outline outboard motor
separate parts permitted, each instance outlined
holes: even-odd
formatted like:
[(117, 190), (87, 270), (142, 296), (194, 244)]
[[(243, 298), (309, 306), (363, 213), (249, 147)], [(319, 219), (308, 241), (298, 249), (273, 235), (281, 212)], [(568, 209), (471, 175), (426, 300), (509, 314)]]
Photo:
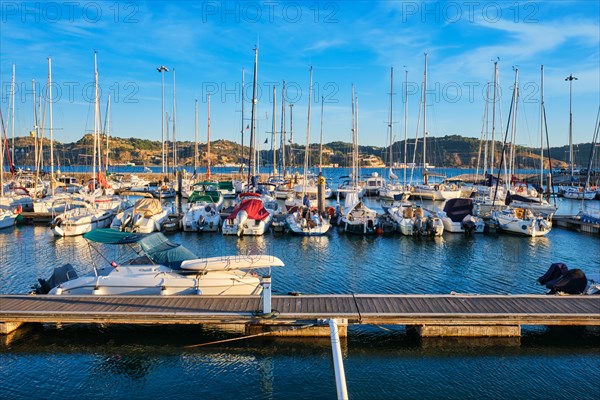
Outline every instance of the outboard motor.
[(465, 234), (469, 235), (476, 229), (476, 225), (474, 219), (471, 215), (468, 215), (462, 220), (461, 225), (462, 227), (465, 232)]
[(547, 283), (546, 286), (550, 290), (549, 294), (561, 293), (572, 294), (583, 294), (587, 286), (587, 278), (582, 270), (578, 269), (573, 269), (567, 271), (564, 275), (557, 279)]
[(538, 277), (538, 282), (543, 285), (544, 285), (550, 281), (553, 281), (563, 276), (568, 270), (567, 264), (562, 263), (552, 263), (547, 272), (539, 278)]
[(542, 277), (538, 278), (538, 282), (545, 285), (551, 291), (547, 294), (563, 293), (570, 294), (580, 294), (584, 293), (587, 286), (587, 278), (582, 270), (578, 269), (569, 270), (567, 266), (563, 263), (553, 263), (548, 270)]
[(66, 264), (55, 268), (51, 276), (46, 280), (40, 278), (38, 279), (39, 285), (34, 287), (36, 294), (48, 294), (50, 290), (62, 283), (69, 281), (70, 280), (79, 277), (71, 264)]

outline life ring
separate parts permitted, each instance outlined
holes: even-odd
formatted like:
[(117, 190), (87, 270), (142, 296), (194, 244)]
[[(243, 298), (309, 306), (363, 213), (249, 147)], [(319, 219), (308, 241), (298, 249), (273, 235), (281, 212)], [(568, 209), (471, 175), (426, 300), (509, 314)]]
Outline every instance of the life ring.
[(62, 219), (59, 217), (58, 217), (53, 220), (51, 225), (51, 229), (53, 229), (58, 226), (61, 226), (62, 222)]
[(439, 191), (440, 189), (439, 185), (435, 185), (434, 188), (437, 192), (438, 189)]

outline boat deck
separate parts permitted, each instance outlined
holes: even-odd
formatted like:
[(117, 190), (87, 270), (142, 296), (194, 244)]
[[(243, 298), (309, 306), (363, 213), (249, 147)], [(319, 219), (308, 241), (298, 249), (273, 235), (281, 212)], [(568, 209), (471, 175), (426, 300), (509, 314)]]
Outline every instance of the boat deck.
[(520, 334), (520, 325), (600, 326), (600, 296), (499, 295), (351, 295), (289, 295), (272, 297), (272, 313), (262, 316), (262, 298), (258, 296), (92, 296), (0, 295), (0, 321), (6, 323), (84, 323), (127, 324), (249, 324), (290, 325), (311, 322), (317, 324), (330, 319), (344, 320), (351, 324), (395, 324), (422, 327), (426, 326), (445, 327), (447, 336), (449, 327), (463, 326), (508, 327), (518, 328), (511, 336)]

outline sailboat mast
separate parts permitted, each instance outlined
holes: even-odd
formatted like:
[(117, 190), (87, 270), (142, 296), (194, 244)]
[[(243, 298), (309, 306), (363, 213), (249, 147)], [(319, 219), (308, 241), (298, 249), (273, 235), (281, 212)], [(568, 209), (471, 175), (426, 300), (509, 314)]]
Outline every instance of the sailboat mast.
[(255, 58), (254, 63), (253, 86), (253, 94), (252, 101), (251, 118), (250, 147), (249, 164), (248, 179), (248, 183), (252, 182), (250, 177), (255, 176), (256, 172), (254, 160), (255, 143), (256, 127), (256, 112), (257, 100), (256, 96), (257, 86), (258, 53), (258, 47), (254, 47)]
[(352, 125), (351, 129), (352, 141), (352, 166), (351, 164), (352, 172), (352, 182), (354, 185), (355, 181), (355, 126), (355, 97), (354, 86), (352, 83), (351, 98), (351, 110), (352, 116), (351, 121)]
[(32, 79), (33, 104), (33, 108), (34, 130), (34, 165), (37, 169), (38, 161), (37, 163), (38, 155), (38, 124), (37, 105), (36, 90), (35, 83), (35, 79)]
[(321, 101), (321, 108), (320, 129), (320, 135), (319, 156), (319, 172), (322, 172), (322, 168), (323, 142), (323, 124), (324, 104), (324, 96), (322, 96)]
[(423, 86), (424, 84), (423, 91), (423, 173), (424, 183), (427, 184), (428, 182), (427, 169), (426, 154), (426, 139), (427, 135), (426, 122), (426, 110), (427, 104), (426, 105), (427, 82), (427, 68), (428, 54), (429, 53), (425, 52), (425, 62), (424, 75)]
[(176, 111), (177, 107), (176, 98), (176, 72), (174, 67), (173, 69), (173, 143), (172, 147), (173, 155), (173, 172), (175, 175), (177, 168), (177, 149), (176, 128)]
[[(544, 67), (545, 66), (541, 65), (541, 90), (540, 113), (540, 137), (541, 141), (540, 150), (540, 180), (539, 186), (541, 189), (543, 185), (544, 165)], [(551, 166), (548, 167), (551, 173)], [(543, 193), (540, 193), (541, 197)]]
[(244, 110), (245, 96), (244, 98), (245, 93), (244, 88), (245, 90), (244, 74), (244, 70), (242, 67), (241, 95), (241, 164), (240, 173), (243, 173), (244, 161), (244, 131), (245, 129)]
[(493, 93), (493, 99), (492, 122), (491, 146), (490, 157), (490, 173), (493, 177), (494, 172), (495, 150), (495, 132), (496, 110), (497, 87), (498, 85), (498, 61), (494, 61), (494, 70)]
[(312, 92), (313, 89), (312, 84), (312, 76), (313, 68), (314, 67), (310, 66), (309, 79), (309, 85), (308, 108), (307, 126), (306, 135), (305, 151), (304, 160), (304, 177), (303, 192), (302, 194), (304, 198), (306, 191), (306, 186), (308, 174), (308, 161), (309, 155), (310, 133), (310, 120), (311, 114)]
[(208, 101), (207, 120), (207, 168), (206, 175), (207, 179), (210, 179), (211, 172), (210, 169), (211, 162), (210, 153), (210, 130), (211, 126), (210, 121), (210, 94), (208, 94), (207, 101)]
[(393, 115), (393, 67), (391, 67), (390, 76), (390, 101), (389, 124), (388, 123), (390, 139), (389, 155), (389, 159), (390, 173), (393, 166), (393, 154), (392, 150), (393, 144)]
[(289, 154), (290, 168), (291, 170), (294, 166), (294, 162), (293, 145), (293, 108), (294, 104), (289, 104), (290, 114), (290, 130), (289, 149)]
[(195, 99), (195, 137), (194, 158), (194, 176), (195, 174), (196, 176), (198, 164), (197, 166), (198, 156), (198, 101), (199, 100)]
[(50, 142), (50, 151), (51, 173), (51, 194), (54, 195), (54, 167), (53, 144), (53, 114), (52, 105), (53, 101), (52, 94), (53, 94), (52, 87), (52, 64), (50, 56), (48, 59), (48, 73), (49, 107), (49, 120), (50, 124), (49, 128)]
[(278, 171), (277, 172), (276, 155), (276, 87), (277, 86), (273, 85), (273, 105), (272, 128), (272, 134), (271, 147), (272, 155), (273, 175), (277, 175)]
[(286, 109), (285, 104), (285, 96), (286, 92), (285, 79), (282, 84), (281, 117), (281, 142), (280, 149), (281, 153), (280, 158), (281, 158), (283, 178), (285, 179), (286, 175), (286, 163), (285, 150), (286, 144), (285, 146), (286, 136), (285, 131), (286, 127), (285, 122), (285, 113)]
[(110, 95), (108, 95), (107, 104), (105, 123), (106, 146), (106, 157), (105, 168), (106, 172), (108, 172), (109, 160), (109, 149), (110, 127)]
[(408, 105), (408, 70), (405, 70), (405, 104), (404, 127), (404, 180), (403, 184), (406, 185), (407, 179), (406, 173), (407, 165), (407, 151), (408, 147), (407, 136), (407, 127)]
[(94, 51), (94, 86), (95, 90), (94, 109), (94, 121), (93, 144), (93, 158), (92, 177), (94, 184), (94, 190), (96, 187), (96, 183), (95, 179), (96, 175), (96, 168), (97, 146), (98, 118), (98, 82), (97, 59), (97, 53), (98, 52)]
[[(11, 117), (11, 122), (12, 144), (12, 163), (14, 163), (15, 158), (15, 140), (14, 131), (15, 125), (14, 127), (15, 121), (15, 88), (16, 68), (16, 64), (13, 64), (13, 69), (11, 85), (11, 106), (12, 110)], [(10, 168), (12, 172), (12, 164)]]
[(570, 172), (571, 178), (573, 178), (574, 170), (574, 157), (572, 137), (572, 86), (573, 80), (579, 79), (570, 74), (569, 77), (565, 78), (566, 81), (569, 81), (570, 91), (570, 97), (569, 106), (570, 104), (569, 111), (570, 109), (569, 118), (569, 154)]
[(512, 122), (511, 139), (510, 146), (509, 161), (508, 165), (509, 169), (507, 177), (507, 184), (510, 184), (510, 179), (514, 173), (515, 165), (515, 158), (516, 154), (515, 150), (516, 136), (516, 131), (518, 108), (519, 89), (518, 86), (518, 67), (515, 70), (514, 106), (514, 116)]

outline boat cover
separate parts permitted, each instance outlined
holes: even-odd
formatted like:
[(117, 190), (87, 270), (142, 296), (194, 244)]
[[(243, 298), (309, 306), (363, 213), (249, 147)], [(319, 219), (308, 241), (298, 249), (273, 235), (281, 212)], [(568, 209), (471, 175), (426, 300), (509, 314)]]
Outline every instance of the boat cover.
[(182, 261), (197, 259), (198, 257), (182, 245), (171, 242), (166, 236), (158, 232), (147, 234), (123, 232), (108, 228), (103, 229), (96, 229), (84, 234), (84, 238), (93, 242), (107, 244), (124, 244), (139, 243), (144, 253), (155, 263), (167, 266), (173, 269), (180, 269)]
[(444, 211), (449, 218), (454, 222), (462, 222), (464, 218), (468, 215), (472, 215), (473, 207), (473, 200), (466, 198), (458, 198), (454, 199), (448, 199), (444, 207)]
[(160, 200), (152, 198), (140, 198), (135, 204), (134, 210), (134, 214), (141, 213), (146, 218), (159, 214), (163, 211), (161, 205)]
[(240, 211), (246, 211), (249, 219), (260, 221), (264, 220), (270, 216), (269, 212), (265, 208), (262, 200), (251, 198), (244, 200), (240, 205), (236, 207), (232, 213), (226, 218), (230, 220), (235, 219)]

